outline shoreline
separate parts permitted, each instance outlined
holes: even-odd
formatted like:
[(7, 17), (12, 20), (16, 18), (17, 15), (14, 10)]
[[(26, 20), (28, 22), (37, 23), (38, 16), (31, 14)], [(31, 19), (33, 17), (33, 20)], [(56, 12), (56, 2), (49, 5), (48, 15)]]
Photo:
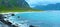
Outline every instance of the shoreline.
[(1, 12), (0, 14), (4, 14), (15, 13), (15, 14), (22, 13), (34, 13), (45, 12), (60, 12), (60, 11), (56, 10), (57, 11), (52, 11), (48, 10), (50, 11), (34, 11), (22, 12)]

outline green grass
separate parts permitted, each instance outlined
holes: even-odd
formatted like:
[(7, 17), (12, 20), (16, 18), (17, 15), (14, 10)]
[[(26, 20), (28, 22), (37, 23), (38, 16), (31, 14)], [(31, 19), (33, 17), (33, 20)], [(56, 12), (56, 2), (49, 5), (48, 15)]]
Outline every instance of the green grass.
[(0, 7), (0, 13), (11, 12), (26, 12), (30, 11), (28, 12), (36, 11), (40, 11), (42, 10), (38, 10), (30, 8), (23, 8), (15, 7), (11, 8), (3, 7), (4, 6)]

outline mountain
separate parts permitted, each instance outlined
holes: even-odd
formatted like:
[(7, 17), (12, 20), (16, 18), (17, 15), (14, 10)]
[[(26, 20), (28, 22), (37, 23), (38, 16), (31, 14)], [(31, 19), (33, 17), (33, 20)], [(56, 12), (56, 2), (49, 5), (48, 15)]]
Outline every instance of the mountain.
[(41, 11), (36, 9), (30, 8), (30, 7), (28, 3), (24, 0), (0, 0), (0, 10), (1, 14), (3, 12), (19, 12), (30, 11)]
[(0, 6), (4, 6), (8, 8), (9, 6), (9, 8), (12, 7), (17, 7), (24, 8), (28, 8), (29, 7), (28, 3), (24, 0), (0, 0)]
[(55, 3), (57, 4), (53, 4), (43, 5), (38, 5), (35, 7), (33, 7), (41, 10), (60, 10), (60, 3)]

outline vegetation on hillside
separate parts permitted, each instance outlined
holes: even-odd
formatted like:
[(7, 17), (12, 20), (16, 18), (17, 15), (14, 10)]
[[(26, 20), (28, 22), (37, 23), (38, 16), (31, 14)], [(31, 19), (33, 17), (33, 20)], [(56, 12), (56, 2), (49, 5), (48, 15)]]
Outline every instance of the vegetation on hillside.
[[(0, 0), (0, 12), (25, 12), (25, 11), (38, 11), (37, 9), (33, 9), (29, 7), (28, 3), (25, 0)], [(40, 11), (40, 10), (39, 11)]]
[(0, 12), (26, 12), (30, 11), (28, 12), (37, 11), (41, 11), (39, 10), (38, 10), (30, 8), (22, 8), (16, 7), (12, 8), (0, 7)]

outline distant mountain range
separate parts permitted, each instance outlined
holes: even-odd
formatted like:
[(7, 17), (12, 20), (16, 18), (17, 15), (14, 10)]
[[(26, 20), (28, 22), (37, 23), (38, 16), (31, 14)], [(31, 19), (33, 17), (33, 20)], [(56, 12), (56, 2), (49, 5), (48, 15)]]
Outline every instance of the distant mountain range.
[(13, 7), (18, 7), (25, 8), (29, 7), (28, 3), (24, 0), (0, 0), (0, 7), (3, 6), (8, 7), (6, 8), (10, 7), (8, 8)]
[(36, 5), (34, 8), (42, 10), (60, 10), (60, 3), (55, 3), (57, 4), (53, 4), (43, 5)]

